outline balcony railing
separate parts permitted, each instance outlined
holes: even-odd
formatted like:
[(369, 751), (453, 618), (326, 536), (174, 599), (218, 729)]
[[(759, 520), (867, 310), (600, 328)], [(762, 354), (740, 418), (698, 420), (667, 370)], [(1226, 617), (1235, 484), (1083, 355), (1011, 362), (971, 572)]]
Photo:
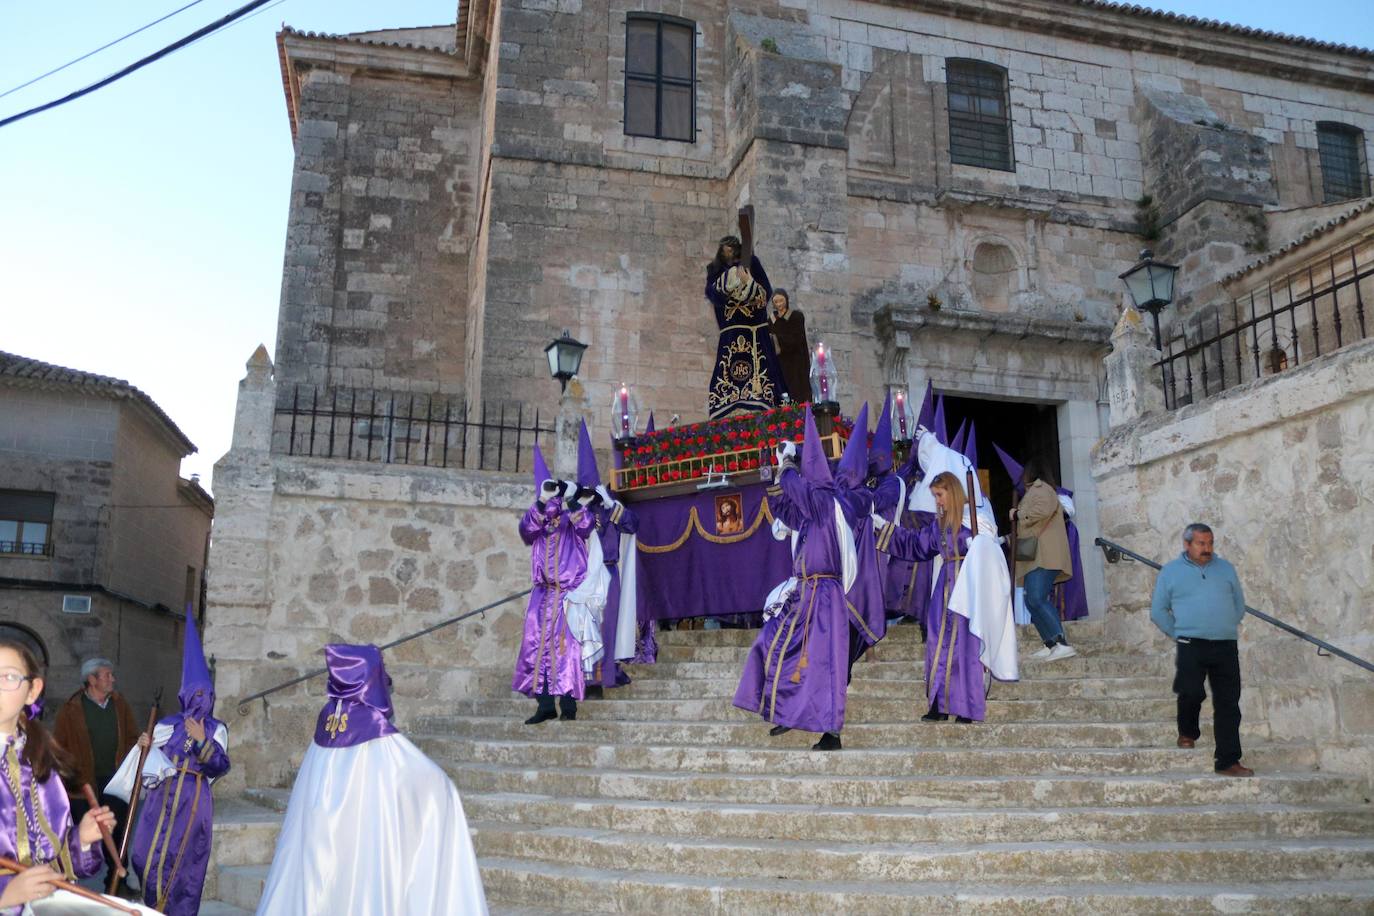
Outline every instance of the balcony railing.
[(544, 424), (539, 410), (527, 411), (522, 405), (494, 404), (471, 405), (465, 400), (434, 395), (334, 389), (325, 393), (313, 387), (296, 386), (276, 410), (273, 451), (290, 455), (415, 466), (518, 472), (528, 467), (529, 448), (554, 429)]
[(0, 555), (42, 556), (49, 557), (54, 556), (54, 545), (50, 542), (45, 543), (18, 541), (0, 541)]
[(1366, 242), (1333, 252), (1326, 258), (1270, 282), (1230, 304), (1182, 321), (1180, 332), (1165, 343), (1165, 352), (1159, 364), (1168, 409), (1174, 409), (1255, 379), (1283, 372), (1369, 335), (1366, 302), (1374, 304), (1374, 247)]

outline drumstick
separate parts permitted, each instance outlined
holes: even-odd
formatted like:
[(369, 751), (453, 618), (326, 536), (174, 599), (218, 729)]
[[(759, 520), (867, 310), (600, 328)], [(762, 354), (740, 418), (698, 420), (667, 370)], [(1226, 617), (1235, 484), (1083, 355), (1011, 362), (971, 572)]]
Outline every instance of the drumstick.
[[(97, 824), (99, 828), (105, 848), (111, 857), (119, 877), (126, 875), (127, 871), (122, 864), (110, 830), (104, 823), (97, 819)], [(81, 790), (85, 799), (93, 811), (101, 806), (93, 790), (89, 784), (82, 784)]]
[[(138, 911), (120, 904), (111, 898), (62, 879), (57, 879), (48, 883), (55, 889), (60, 889), (101, 904), (111, 909), (134, 916), (139, 916)], [(8, 857), (0, 856), (0, 870), (10, 871), (17, 874), (26, 871), (31, 866), (25, 866)]]

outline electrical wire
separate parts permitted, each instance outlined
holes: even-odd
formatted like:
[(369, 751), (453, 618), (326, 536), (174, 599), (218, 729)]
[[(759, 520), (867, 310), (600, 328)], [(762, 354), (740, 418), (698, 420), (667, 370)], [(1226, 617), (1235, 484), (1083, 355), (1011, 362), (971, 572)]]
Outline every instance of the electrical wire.
[(1, 93), (0, 99), (62, 71), (98, 53), (111, 47), (205, 1), (203, 0), (191, 0), (193, 1), (151, 22), (64, 64)]
[(258, 9), (268, 4), (271, 0), (250, 0), (252, 1), (210, 24), (98, 81), (62, 97), (11, 116), (0, 121), (0, 128), (75, 100), (113, 83), (168, 55), (232, 24)]

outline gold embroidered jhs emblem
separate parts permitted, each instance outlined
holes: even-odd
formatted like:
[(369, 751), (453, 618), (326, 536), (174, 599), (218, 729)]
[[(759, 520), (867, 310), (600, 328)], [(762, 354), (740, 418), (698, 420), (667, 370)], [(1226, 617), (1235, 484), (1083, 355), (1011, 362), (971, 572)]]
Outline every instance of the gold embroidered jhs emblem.
[(348, 715), (346, 712), (341, 713), (337, 712), (328, 716), (325, 725), (325, 729), (330, 735), (331, 740), (335, 740), (338, 735), (347, 731)]

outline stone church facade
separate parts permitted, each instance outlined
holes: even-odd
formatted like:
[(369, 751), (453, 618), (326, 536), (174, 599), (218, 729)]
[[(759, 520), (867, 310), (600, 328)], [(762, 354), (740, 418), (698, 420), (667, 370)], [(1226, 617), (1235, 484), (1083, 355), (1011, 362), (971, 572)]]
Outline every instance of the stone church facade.
[[(1173, 518), (1132, 529), (1136, 506), (1110, 481), (1115, 509), (1100, 508), (1092, 449), (1109, 431), (1105, 358), (1124, 298), (1120, 277), (1147, 247), (1181, 267), (1175, 304), (1162, 315), (1165, 340), (1211, 326), (1249, 290), (1235, 275), (1347, 212), (1369, 194), (1369, 161), (1374, 152), (1374, 53), (1091, 0), (673, 2), (669, 0), (479, 0), (461, 5), (456, 25), (330, 36), (285, 28), (278, 43), (296, 157), (275, 361), (258, 354), (243, 384), (234, 448), (216, 468), (217, 520), (209, 641), (220, 655), (224, 696), (261, 686), (279, 660), (308, 669), (311, 653), (331, 637), (382, 641), (517, 588), (521, 562), (510, 513), (528, 496), (523, 476), (305, 460), (280, 454), (280, 410), (294, 398), (402, 397), (469, 413), (486, 404), (557, 409), (541, 350), (564, 329), (590, 346), (580, 376), (589, 417), (604, 436), (612, 387), (629, 382), (658, 417), (702, 418), (717, 329), (702, 294), (705, 265), (744, 204), (755, 207), (758, 256), (838, 359), (845, 405), (932, 383), (956, 403), (955, 417), (1001, 419), (1000, 445), (1058, 460), (1063, 484), (1075, 489), (1085, 545), (1098, 534), (1148, 536), (1150, 549), (1174, 549)], [(456, 638), (459, 665), (501, 667), (520, 609)], [(1097, 552), (1084, 557), (1095, 616), (1110, 600)], [(451, 646), (401, 657), (422, 666), (455, 657)], [(265, 759), (249, 779), (279, 780), (288, 761)]]

